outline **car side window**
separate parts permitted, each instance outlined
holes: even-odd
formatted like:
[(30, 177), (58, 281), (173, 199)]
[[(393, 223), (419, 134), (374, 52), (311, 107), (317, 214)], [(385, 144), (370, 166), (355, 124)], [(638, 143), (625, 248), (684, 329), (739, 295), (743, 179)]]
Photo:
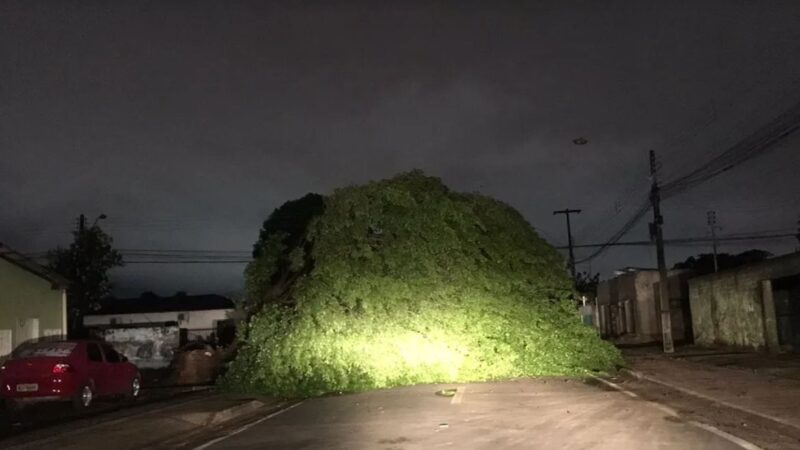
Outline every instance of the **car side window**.
[(103, 348), (106, 357), (106, 361), (110, 363), (117, 363), (121, 362), (121, 357), (118, 352), (108, 345), (104, 345)]
[(87, 346), (87, 356), (89, 361), (96, 362), (103, 362), (102, 354), (98, 345), (94, 343), (88, 343)]

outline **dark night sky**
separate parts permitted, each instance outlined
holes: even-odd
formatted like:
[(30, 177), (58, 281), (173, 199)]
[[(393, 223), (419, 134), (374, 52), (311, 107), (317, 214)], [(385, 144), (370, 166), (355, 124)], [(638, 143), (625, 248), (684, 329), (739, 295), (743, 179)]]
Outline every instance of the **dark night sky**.
[[(26, 253), (68, 244), (77, 214), (110, 216), (103, 224), (121, 248), (249, 250), (262, 220), (279, 204), (310, 191), (327, 193), (336, 187), (420, 168), (459, 190), (484, 192), (514, 205), (552, 244), (566, 242), (563, 216), (553, 217), (553, 209), (584, 208), (574, 221), (577, 243), (601, 242), (620, 226), (647, 191), (647, 149), (655, 149), (662, 160), (662, 177), (668, 179), (700, 165), (800, 99), (800, 3), (795, 1), (575, 2), (530, 2), (530, 7), (502, 6), (495, 2), (386, 7), (380, 2), (280, 6), (275, 2), (85, 1), (0, 1), (0, 241)], [(707, 236), (706, 210), (716, 208), (723, 235), (766, 230), (793, 231), (800, 212), (800, 136), (794, 136), (764, 155), (665, 203), (666, 237)], [(120, 296), (151, 289), (166, 294), (177, 290), (229, 292), (240, 289), (242, 265), (130, 265), (112, 272)], [(655, 265), (653, 249), (615, 248), (592, 262), (591, 269), (607, 276), (617, 267)], [(795, 249), (797, 240), (723, 245), (730, 253), (758, 246), (780, 254)], [(707, 250), (703, 247), (667, 247), (668, 263)], [(644, 221), (625, 240), (647, 239)], [(571, 141), (583, 135), (590, 144), (576, 147)]]

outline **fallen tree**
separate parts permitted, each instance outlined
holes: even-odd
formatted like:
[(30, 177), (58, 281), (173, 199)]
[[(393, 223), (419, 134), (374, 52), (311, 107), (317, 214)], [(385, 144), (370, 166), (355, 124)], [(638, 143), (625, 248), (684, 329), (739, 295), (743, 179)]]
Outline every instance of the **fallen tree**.
[(416, 171), (385, 180), (337, 190), (326, 199), (311, 195), (280, 208), (266, 221), (247, 272), (247, 305), (250, 318), (240, 337), (240, 350), (221, 383), (229, 389), (287, 396), (305, 396), (432, 382), (462, 382), (546, 375), (582, 375), (612, 369), (622, 361), (618, 352), (578, 320), (572, 300), (573, 292), (561, 255), (541, 238), (515, 209), (482, 195), (453, 193), (438, 180)]

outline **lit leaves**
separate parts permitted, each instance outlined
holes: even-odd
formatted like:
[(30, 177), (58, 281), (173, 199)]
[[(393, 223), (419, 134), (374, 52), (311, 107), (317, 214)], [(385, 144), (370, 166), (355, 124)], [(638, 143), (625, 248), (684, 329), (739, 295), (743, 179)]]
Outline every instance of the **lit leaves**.
[[(573, 291), (560, 255), (539, 236), (517, 211), (507, 205), (484, 196), (451, 193), (438, 179), (413, 172), (390, 179), (340, 189), (325, 200), (324, 213), (309, 222), (302, 241), (294, 247), (270, 247), (282, 258), (299, 264), (302, 256), (311, 261), (303, 266), (314, 268), (287, 287), (293, 304), (284, 308), (270, 307), (252, 317), (247, 340), (223, 381), (228, 387), (289, 396), (301, 396), (379, 388), (414, 383), (474, 381), (523, 376), (584, 374), (596, 369), (608, 369), (621, 362), (618, 352), (581, 323), (568, 300)], [(273, 267), (268, 259), (248, 267), (248, 290), (275, 276), (265, 276)]]

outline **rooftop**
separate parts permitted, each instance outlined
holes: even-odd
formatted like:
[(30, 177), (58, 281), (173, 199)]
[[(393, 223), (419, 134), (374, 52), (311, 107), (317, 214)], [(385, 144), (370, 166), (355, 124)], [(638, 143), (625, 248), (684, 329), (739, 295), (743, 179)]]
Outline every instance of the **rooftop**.
[(26, 257), (1, 243), (0, 244), (0, 259), (3, 259), (14, 265), (19, 267), (51, 283), (53, 288), (62, 289), (66, 288), (69, 284), (69, 280), (62, 276)]
[(223, 296), (214, 294), (202, 295), (177, 295), (166, 297), (150, 294), (134, 298), (120, 299), (109, 299), (101, 301), (98, 308), (86, 315), (132, 314), (141, 313), (176, 312), (229, 309), (236, 309), (233, 301)]

